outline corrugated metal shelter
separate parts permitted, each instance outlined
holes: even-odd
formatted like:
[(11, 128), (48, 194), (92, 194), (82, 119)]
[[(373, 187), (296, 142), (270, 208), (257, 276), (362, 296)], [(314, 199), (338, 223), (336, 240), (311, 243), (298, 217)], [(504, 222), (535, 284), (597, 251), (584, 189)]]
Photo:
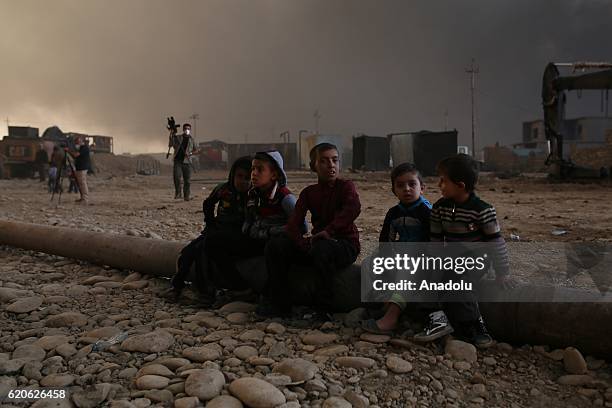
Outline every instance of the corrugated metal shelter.
[(352, 163), (353, 169), (360, 170), (369, 170), (373, 171), (386, 170), (389, 168), (390, 154), (389, 142), (388, 138), (364, 135), (353, 137), (353, 148)]
[(394, 166), (401, 163), (408, 162), (415, 164), (424, 176), (436, 176), (436, 164), (442, 159), (457, 153), (457, 140), (458, 132), (455, 130), (451, 131), (437, 132), (428, 131), (410, 132), (389, 134), (388, 136), (392, 161)]
[(227, 144), (227, 153), (228, 167), (237, 159), (243, 156), (252, 155), (258, 152), (276, 150), (282, 154), (284, 162), (285, 169), (297, 169), (298, 167), (297, 147), (296, 143), (260, 143), (246, 144)]

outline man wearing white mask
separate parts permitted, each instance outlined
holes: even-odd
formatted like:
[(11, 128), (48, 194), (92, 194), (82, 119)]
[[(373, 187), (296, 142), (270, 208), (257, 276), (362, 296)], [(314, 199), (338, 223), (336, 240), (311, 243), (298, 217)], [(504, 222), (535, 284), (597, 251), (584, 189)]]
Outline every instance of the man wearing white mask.
[(77, 136), (75, 139), (75, 150), (70, 150), (67, 146), (64, 150), (74, 158), (75, 175), (80, 194), (80, 199), (77, 199), (76, 202), (87, 205), (89, 202), (89, 198), (87, 180), (87, 173), (90, 167), (90, 153), (89, 148), (82, 136)]
[[(170, 147), (172, 147), (174, 151), (173, 158), (173, 174), (175, 190), (175, 199), (179, 199), (182, 197), (186, 201), (190, 201), (190, 182), (192, 169), (191, 166), (191, 156), (195, 149), (194, 141), (191, 135), (191, 125), (186, 122), (183, 126), (183, 133), (179, 135), (174, 134), (170, 141)], [(183, 179), (183, 184), (182, 195), (181, 193), (181, 174)]]

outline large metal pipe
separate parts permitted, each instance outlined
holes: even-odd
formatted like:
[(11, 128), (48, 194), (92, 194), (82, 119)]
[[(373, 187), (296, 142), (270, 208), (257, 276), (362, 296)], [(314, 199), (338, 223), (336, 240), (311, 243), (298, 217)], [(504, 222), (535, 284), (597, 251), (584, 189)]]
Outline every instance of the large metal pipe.
[(29, 250), (33, 250), (86, 261), (99, 265), (107, 265), (115, 268), (134, 270), (157, 276), (172, 276), (175, 270), (175, 260), (185, 242), (169, 241), (106, 233), (101, 233), (61, 227), (56, 227), (11, 221), (0, 220), (0, 244), (8, 245)]
[[(576, 346), (583, 352), (606, 358), (612, 359), (612, 347), (610, 343), (612, 336), (612, 302), (586, 302), (576, 303), (575, 300), (599, 297), (609, 299), (588, 291), (568, 288), (530, 287), (531, 296), (541, 294), (541, 299), (550, 299), (553, 291), (555, 302), (539, 303), (481, 303), (481, 310), (489, 328), (497, 339), (519, 344), (544, 344), (556, 347)], [(176, 256), (185, 243), (110, 234), (0, 220), (0, 244), (44, 252), (87, 261), (96, 264), (138, 271), (155, 276), (170, 277), (174, 273)], [(333, 285), (336, 293), (335, 305), (338, 310), (349, 310), (360, 305), (360, 266), (354, 265), (340, 272)], [(291, 271), (293, 279), (289, 291), (294, 294), (295, 302), (309, 302), (316, 287), (308, 268), (296, 267)], [(244, 275), (255, 287), (265, 281), (265, 263), (256, 258), (238, 265)]]

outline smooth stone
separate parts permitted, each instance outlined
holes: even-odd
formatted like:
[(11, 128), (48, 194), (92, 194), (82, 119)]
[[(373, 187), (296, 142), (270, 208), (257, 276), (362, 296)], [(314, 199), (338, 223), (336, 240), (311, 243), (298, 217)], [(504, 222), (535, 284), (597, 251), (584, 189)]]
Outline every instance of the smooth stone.
[(582, 385), (586, 385), (591, 384), (594, 380), (593, 378), (587, 375), (575, 375), (571, 374), (562, 376), (557, 379), (557, 383), (564, 385), (576, 385), (574, 386)]
[(0, 287), (0, 303), (6, 303), (11, 301), (17, 298), (26, 296), (28, 295), (28, 291), (24, 290), (4, 287)]
[(6, 307), (7, 311), (18, 314), (21, 313), (28, 313), (35, 310), (43, 304), (43, 298), (36, 296), (30, 297), (20, 298)]
[(360, 369), (371, 368), (375, 366), (376, 364), (375, 360), (365, 357), (352, 357), (339, 357), (334, 360), (336, 364), (342, 367), (346, 367)]
[(52, 350), (61, 345), (69, 342), (70, 338), (66, 336), (62, 335), (51, 335), (49, 336), (44, 336), (36, 341), (34, 344), (39, 346), (45, 350), (48, 351)]
[(79, 327), (87, 325), (87, 317), (81, 313), (75, 312), (65, 312), (47, 318), (46, 322), (46, 326), (54, 328), (65, 327)]
[(122, 379), (132, 379), (136, 374), (138, 370), (134, 367), (129, 367), (120, 371), (117, 376)]
[[(195, 408), (199, 406), (200, 404), (200, 400), (196, 397), (185, 397), (177, 399), (174, 402), (174, 407), (177, 408)], [(211, 404), (207, 404), (208, 407)]]
[(473, 363), (477, 361), (477, 351), (474, 345), (458, 340), (448, 340), (445, 347), (445, 352), (451, 355), (453, 359), (460, 361), (466, 361), (470, 363)]
[(338, 339), (338, 335), (334, 333), (324, 333), (318, 330), (314, 330), (300, 335), (302, 343), (309, 345), (323, 345), (327, 344), (332, 343)]
[(163, 389), (169, 385), (169, 379), (165, 377), (157, 375), (144, 375), (135, 379), (135, 383), (136, 387), (142, 390), (159, 389)]
[(386, 365), (389, 370), (393, 372), (398, 374), (402, 374), (410, 372), (414, 369), (411, 363), (403, 359), (396, 356), (389, 356), (386, 361)]
[(144, 397), (152, 401), (156, 402), (167, 403), (171, 402), (175, 398), (171, 391), (167, 390), (160, 390), (154, 389), (156, 390), (149, 390), (145, 392)]
[(226, 320), (234, 324), (244, 324), (248, 322), (249, 318), (248, 314), (240, 312), (235, 312), (226, 316)]
[(42, 399), (38, 400), (31, 405), (30, 408), (73, 408), (74, 406), (68, 397), (63, 399)]
[(13, 351), (12, 358), (15, 359), (21, 359), (28, 360), (41, 361), (45, 359), (46, 354), (45, 350), (41, 347), (35, 344), (31, 344), (27, 345), (23, 345), (18, 347)]
[(252, 357), (258, 356), (258, 350), (253, 347), (249, 346), (238, 346), (240, 347), (236, 347), (233, 351), (233, 354), (240, 359), (244, 361)]
[(222, 395), (216, 397), (207, 403), (206, 408), (243, 408), (242, 402), (238, 399), (232, 396), (226, 395)]
[(266, 334), (262, 331), (257, 329), (252, 329), (244, 332), (238, 337), (241, 341), (246, 341), (244, 342), (252, 341), (259, 342), (257, 341), (262, 341)]
[(299, 358), (295, 359), (285, 359), (278, 364), (273, 368), (273, 372), (276, 373), (289, 376), (293, 382), (302, 382), (307, 381), (313, 378), (319, 370), (317, 365), (309, 361)]
[(275, 334), (279, 335), (284, 333), (286, 330), (285, 326), (279, 323), (275, 322), (271, 322), (266, 328), (265, 331), (268, 333)]
[(68, 343), (64, 343), (55, 348), (55, 352), (65, 358), (68, 358), (72, 356), (77, 353), (77, 349), (73, 345)]
[(149, 281), (147, 280), (140, 280), (138, 281), (134, 281), (122, 284), (123, 285), (120, 284), (122, 290), (139, 290), (143, 289), (149, 285)]
[(275, 363), (275, 360), (274, 360), (270, 358), (254, 356), (255, 357), (250, 357), (247, 361), (249, 364), (257, 366), (269, 366)]
[(165, 366), (171, 370), (176, 370), (181, 367), (191, 363), (188, 359), (175, 357), (161, 357), (154, 361), (154, 363), (160, 364)]
[(174, 373), (167, 367), (165, 365), (153, 363), (143, 367), (137, 372), (136, 376), (138, 377), (146, 375), (156, 375), (170, 378), (174, 377)]
[(272, 408), (285, 403), (286, 399), (283, 393), (271, 384), (263, 380), (252, 377), (246, 377), (235, 380), (231, 383), (228, 390), (244, 404), (253, 408)]
[(322, 408), (351, 408), (352, 404), (343, 398), (339, 397), (330, 397), (323, 402)]
[(13, 360), (8, 360), (0, 362), (0, 375), (6, 375), (17, 374), (22, 368), (28, 360), (20, 359), (11, 359)]
[(563, 361), (564, 367), (566, 372), (570, 374), (585, 374), (588, 369), (587, 364), (585, 360), (580, 351), (573, 347), (569, 347), (564, 350), (563, 357)]
[(214, 369), (204, 369), (193, 373), (188, 376), (185, 382), (185, 393), (190, 396), (198, 397), (201, 401), (207, 401), (212, 399), (220, 394), (225, 384), (225, 377), (221, 371)]
[(387, 335), (374, 334), (370, 333), (363, 333), (360, 337), (361, 340), (366, 341), (371, 343), (380, 344), (386, 343), (390, 341), (391, 337)]
[(175, 342), (174, 336), (162, 329), (159, 329), (149, 333), (132, 336), (123, 341), (121, 345), (121, 350), (126, 351), (149, 353), (157, 353), (168, 350)]
[(316, 350), (313, 355), (320, 356), (334, 356), (347, 353), (350, 349), (345, 345), (330, 345), (332, 346), (327, 346)]
[(203, 346), (199, 347), (194, 347), (186, 348), (182, 353), (183, 356), (192, 361), (201, 363), (207, 361), (211, 361), (219, 359), (221, 356), (221, 352), (217, 349), (212, 347)]
[(40, 380), (40, 384), (44, 387), (53, 387), (62, 388), (72, 384), (75, 380), (74, 376), (67, 374), (50, 374)]

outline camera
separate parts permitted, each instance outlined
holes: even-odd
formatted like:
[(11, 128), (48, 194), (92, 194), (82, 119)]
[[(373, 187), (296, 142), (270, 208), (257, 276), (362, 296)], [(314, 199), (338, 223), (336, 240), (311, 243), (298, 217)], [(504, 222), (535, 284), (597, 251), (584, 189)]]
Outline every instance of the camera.
[(173, 116), (167, 118), (167, 129), (170, 131), (176, 131), (176, 129), (180, 127), (180, 124), (176, 124)]

